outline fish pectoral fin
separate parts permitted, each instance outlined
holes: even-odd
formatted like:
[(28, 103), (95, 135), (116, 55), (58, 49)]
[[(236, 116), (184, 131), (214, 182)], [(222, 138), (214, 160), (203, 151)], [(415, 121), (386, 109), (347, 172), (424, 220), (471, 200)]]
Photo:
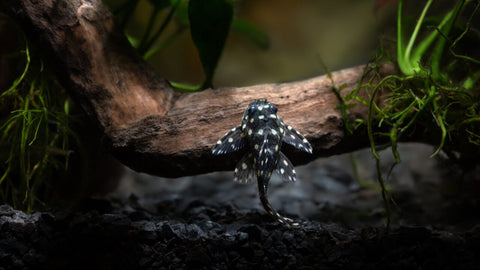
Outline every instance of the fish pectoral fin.
[(279, 159), (277, 165), (276, 171), (284, 181), (288, 181), (295, 182), (296, 180), (296, 173), (294, 168), (292, 164), (286, 156), (281, 152), (280, 151)]
[(311, 154), (313, 153), (313, 150), (311, 145), (305, 137), (292, 127), (288, 125), (286, 125), (282, 120), (282, 124), (285, 128), (284, 134), (282, 138), (282, 140), (286, 143), (291, 145), (298, 149)]
[(234, 182), (242, 184), (248, 184), (254, 181), (255, 179), (255, 166), (253, 160), (253, 155), (250, 153), (246, 153), (242, 158), (237, 164), (234, 173)]
[(242, 148), (246, 145), (246, 142), (244, 136), (242, 132), (241, 126), (237, 126), (229, 131), (219, 140), (217, 142), (213, 148), (212, 149), (212, 154), (214, 155), (218, 155), (233, 152), (238, 150)]

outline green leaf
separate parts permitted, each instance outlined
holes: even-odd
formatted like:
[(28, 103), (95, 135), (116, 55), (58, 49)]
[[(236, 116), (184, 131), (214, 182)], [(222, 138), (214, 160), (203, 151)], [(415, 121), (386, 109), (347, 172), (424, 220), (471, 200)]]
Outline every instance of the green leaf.
[(191, 92), (193, 92), (201, 90), (201, 86), (197, 86), (183, 83), (179, 83), (170, 81), (169, 83), (175, 88), (186, 91)]
[(190, 27), (192, 39), (198, 51), (206, 77), (202, 88), (212, 87), (212, 81), (214, 72), (225, 44), (232, 20), (233, 14), (233, 8), (226, 0), (190, 0), (188, 9), (188, 13), (190, 22)]
[(160, 10), (164, 8), (165, 8), (170, 5), (170, 0), (149, 0), (149, 2), (156, 8), (154, 9)]
[[(405, 49), (404, 57), (409, 69), (404, 72), (405, 75), (413, 75), (414, 73), (419, 71), (419, 63), (417, 62), (412, 62), (411, 55), (415, 41), (419, 34), (420, 28), (421, 27), (427, 12), (429, 8), (433, 1), (434, 0), (428, 0), (416, 24), (407, 46)], [(420, 59), (414, 59), (414, 61), (419, 61)], [(428, 48), (427, 44), (424, 46), (427, 46)], [(420, 57), (421, 58), (421, 54)]]
[(177, 10), (175, 14), (175, 18), (178, 19), (176, 20), (183, 24), (187, 24), (189, 23), (188, 12), (188, 4), (189, 2), (185, 0), (172, 0), (172, 6), (177, 6)]
[(242, 19), (235, 19), (232, 24), (232, 28), (236, 31), (242, 34), (243, 34), (252, 40), (257, 45), (262, 49), (265, 50), (269, 48), (270, 44), (270, 42), (268, 36), (263, 32), (248, 22)]
[(30, 64), (30, 54), (27, 42), (26, 45), (25, 49), (26, 59), (26, 64), (23, 72), (20, 77), (19, 77), (16, 79), (15, 80), (10, 88), (4, 92), (0, 94), (0, 98), (4, 96), (9, 95), (15, 92), (17, 88), (23, 80), (29, 68)]
[(397, 14), (397, 62), (400, 69), (403, 74), (409, 74), (410, 72), (409, 62), (405, 60), (405, 44), (403, 38), (403, 24), (402, 19), (403, 13), (402, 15), (403, 5), (404, 0), (400, 0), (398, 3)]
[(177, 5), (179, 2), (185, 2), (188, 0), (170, 0), (170, 5), (173, 6)]
[(127, 34), (125, 34), (127, 38), (127, 39), (132, 47), (137, 48), (138, 48), (138, 47), (140, 43), (140, 41), (138, 39), (131, 35)]

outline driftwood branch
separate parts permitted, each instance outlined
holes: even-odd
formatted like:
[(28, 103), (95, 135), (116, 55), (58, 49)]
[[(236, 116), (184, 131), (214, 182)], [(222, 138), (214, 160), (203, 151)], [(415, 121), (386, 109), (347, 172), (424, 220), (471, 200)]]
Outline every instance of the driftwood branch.
[[(289, 148), (284, 149), (294, 164), (306, 163), (316, 158), (354, 150), (367, 145), (365, 134), (345, 136), (341, 112), (335, 107), (340, 103), (334, 92), (329, 78), (322, 76), (296, 82), (277, 84), (267, 84), (236, 88), (210, 89), (196, 93), (184, 93), (177, 91), (166, 81), (158, 77), (146, 63), (135, 53), (120, 30), (115, 27), (113, 17), (100, 0), (74, 0), (70, 1), (54, 0), (37, 1), (25, 0), (7, 0), (7, 6), (13, 16), (22, 26), (29, 37), (41, 49), (56, 71), (61, 82), (103, 132), (105, 144), (118, 159), (135, 170), (161, 176), (174, 177), (210, 172), (216, 170), (231, 170), (238, 155), (218, 157), (211, 156), (210, 149), (225, 132), (239, 124), (246, 105), (256, 99), (267, 99), (278, 106), (280, 116), (307, 137), (314, 149), (314, 155), (304, 154)], [(355, 67), (331, 73), (336, 85), (347, 85), (341, 94), (346, 94), (356, 87), (363, 72), (363, 67)], [(348, 112), (348, 118), (366, 118), (367, 109), (363, 106), (358, 106)], [(384, 73), (389, 74), (394, 72), (393, 66), (385, 66)]]

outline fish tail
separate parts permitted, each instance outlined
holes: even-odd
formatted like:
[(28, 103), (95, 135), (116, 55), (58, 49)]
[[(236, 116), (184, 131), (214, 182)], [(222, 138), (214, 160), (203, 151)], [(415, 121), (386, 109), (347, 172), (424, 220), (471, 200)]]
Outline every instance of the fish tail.
[(258, 183), (259, 197), (263, 207), (267, 213), (275, 219), (281, 224), (287, 227), (288, 228), (293, 228), (301, 226), (301, 223), (297, 222), (292, 219), (283, 216), (276, 211), (269, 202), (267, 197), (266, 188), (263, 179), (258, 178)]

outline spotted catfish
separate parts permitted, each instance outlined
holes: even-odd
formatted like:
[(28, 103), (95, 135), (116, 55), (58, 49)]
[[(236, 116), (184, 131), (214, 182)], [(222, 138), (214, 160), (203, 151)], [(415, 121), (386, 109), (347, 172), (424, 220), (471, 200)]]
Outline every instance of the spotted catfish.
[(299, 224), (291, 219), (281, 216), (278, 212), (274, 210), (268, 200), (267, 195), (268, 184), (274, 169), (285, 181), (296, 181), (296, 173), (294, 167), (285, 155), (281, 151), (282, 141), (308, 153), (312, 154), (312, 148), (309, 142), (297, 131), (290, 126), (285, 124), (281, 118), (277, 115), (277, 107), (266, 100), (256, 100), (248, 105), (242, 119), (242, 123), (228, 132), (218, 141), (212, 150), (213, 155), (218, 155), (232, 152), (247, 147), (248, 151), (241, 159), (236, 166), (234, 174), (234, 181), (243, 184), (252, 182), (256, 175), (258, 186), (260, 199), (263, 206), (266, 211), (280, 222), (288, 227), (298, 226)]

